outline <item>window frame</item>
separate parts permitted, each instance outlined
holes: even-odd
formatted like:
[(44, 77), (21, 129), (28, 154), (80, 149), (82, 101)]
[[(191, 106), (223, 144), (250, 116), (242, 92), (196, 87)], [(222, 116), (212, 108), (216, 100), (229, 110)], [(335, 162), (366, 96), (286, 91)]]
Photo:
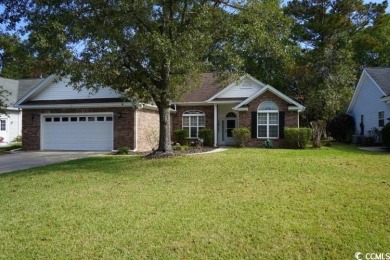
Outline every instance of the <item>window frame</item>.
[[(182, 129), (187, 129), (188, 131), (188, 136), (187, 138), (191, 139), (195, 139), (199, 138), (199, 131), (202, 129), (206, 128), (206, 115), (203, 111), (195, 110), (188, 110), (182, 113)], [(191, 136), (191, 128), (196, 128), (196, 136)], [(188, 125), (185, 125), (185, 118), (188, 118)], [(202, 118), (203, 116), (203, 123), (202, 125), (199, 119)], [(193, 119), (192, 121), (192, 117), (194, 119), (195, 123), (196, 124), (192, 125)]]
[(0, 131), (7, 131), (7, 120), (5, 119), (0, 119)]
[(384, 111), (379, 111), (378, 114), (378, 127), (384, 127), (385, 123), (385, 115)]
[[(279, 109), (275, 102), (271, 101), (263, 101), (258, 107), (256, 121), (257, 119), (256, 126), (256, 132), (257, 130), (256, 137), (259, 139), (279, 139), (280, 137), (280, 122)], [(277, 135), (271, 137), (270, 134), (270, 127), (271, 127), (276, 125), (277, 129)], [(259, 136), (260, 134), (259, 127), (261, 126), (266, 126), (266, 136)], [(259, 117), (261, 114), (265, 114), (266, 118), (266, 123), (260, 123)], [(270, 123), (270, 119), (271, 115), (276, 115), (277, 117), (277, 123)], [(269, 107), (264, 107), (267, 105), (272, 105)]]

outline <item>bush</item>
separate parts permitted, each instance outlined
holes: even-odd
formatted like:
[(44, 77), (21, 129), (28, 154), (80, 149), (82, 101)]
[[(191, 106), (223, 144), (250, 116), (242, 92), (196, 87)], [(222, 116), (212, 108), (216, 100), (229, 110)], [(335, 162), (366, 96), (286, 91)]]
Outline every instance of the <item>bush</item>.
[(174, 131), (174, 138), (175, 142), (176, 142), (182, 145), (186, 143), (186, 138), (188, 138), (189, 134), (188, 130), (184, 129), (178, 129)]
[(129, 152), (129, 148), (127, 147), (120, 147), (118, 150), (117, 154), (124, 155), (124, 154), (128, 154)]
[(336, 115), (328, 124), (327, 127), (327, 131), (329, 134), (331, 136), (336, 140), (340, 142), (349, 143), (353, 142), (352, 141), (352, 135), (354, 134), (355, 130), (355, 121), (353, 117), (347, 114)]
[(203, 139), (203, 145), (208, 146), (213, 146), (214, 142), (214, 137), (213, 130), (206, 128), (199, 130), (199, 138)]
[(262, 145), (263, 148), (269, 149), (273, 148), (273, 144), (271, 140), (267, 139), (269, 140), (264, 141)]
[(235, 143), (236, 147), (240, 148), (241, 147), (245, 147), (250, 137), (250, 129), (248, 128), (242, 127), (244, 128), (237, 128), (233, 129), (233, 136)]
[(383, 144), (389, 148), (390, 148), (390, 123), (388, 123), (382, 128), (381, 132), (382, 140)]
[(305, 149), (312, 136), (312, 129), (310, 128), (285, 128), (284, 133), (287, 147), (290, 148), (296, 149), (300, 148), (301, 149)]

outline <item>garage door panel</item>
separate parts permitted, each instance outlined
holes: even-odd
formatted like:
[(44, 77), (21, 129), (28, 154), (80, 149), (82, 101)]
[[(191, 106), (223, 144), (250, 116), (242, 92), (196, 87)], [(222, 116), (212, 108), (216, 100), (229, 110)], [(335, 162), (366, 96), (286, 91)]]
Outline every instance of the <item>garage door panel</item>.
[(42, 140), (43, 149), (50, 150), (113, 150), (113, 125), (112, 116), (102, 115), (85, 115), (81, 114), (79, 115), (45, 116), (43, 122), (43, 142)]

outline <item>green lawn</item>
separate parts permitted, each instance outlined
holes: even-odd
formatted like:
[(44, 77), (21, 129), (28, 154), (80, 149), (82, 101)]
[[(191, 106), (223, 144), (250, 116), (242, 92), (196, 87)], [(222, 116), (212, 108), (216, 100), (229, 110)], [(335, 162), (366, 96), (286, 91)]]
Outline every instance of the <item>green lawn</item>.
[(356, 251), (365, 253), (374, 252), (383, 253), (390, 252), (390, 154), (364, 152), (348, 146), (325, 147), (320, 150), (234, 149), (221, 153), (156, 160), (146, 160), (140, 157), (128, 156), (109, 156), (89, 158), (0, 176), (0, 259), (84, 259), (97, 258), (120, 259), (157, 258), (164, 259), (189, 259), (220, 258), (229, 259), (250, 258), (317, 259), (321, 258), (344, 259), (353, 259)]

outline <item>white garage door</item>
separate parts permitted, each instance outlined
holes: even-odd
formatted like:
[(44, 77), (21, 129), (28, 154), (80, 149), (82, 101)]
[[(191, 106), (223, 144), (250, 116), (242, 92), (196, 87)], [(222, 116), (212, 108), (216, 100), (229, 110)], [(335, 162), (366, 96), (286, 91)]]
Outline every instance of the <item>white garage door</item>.
[(55, 115), (51, 115), (43, 115), (41, 131), (41, 146), (43, 150), (113, 150), (113, 114), (77, 114)]

